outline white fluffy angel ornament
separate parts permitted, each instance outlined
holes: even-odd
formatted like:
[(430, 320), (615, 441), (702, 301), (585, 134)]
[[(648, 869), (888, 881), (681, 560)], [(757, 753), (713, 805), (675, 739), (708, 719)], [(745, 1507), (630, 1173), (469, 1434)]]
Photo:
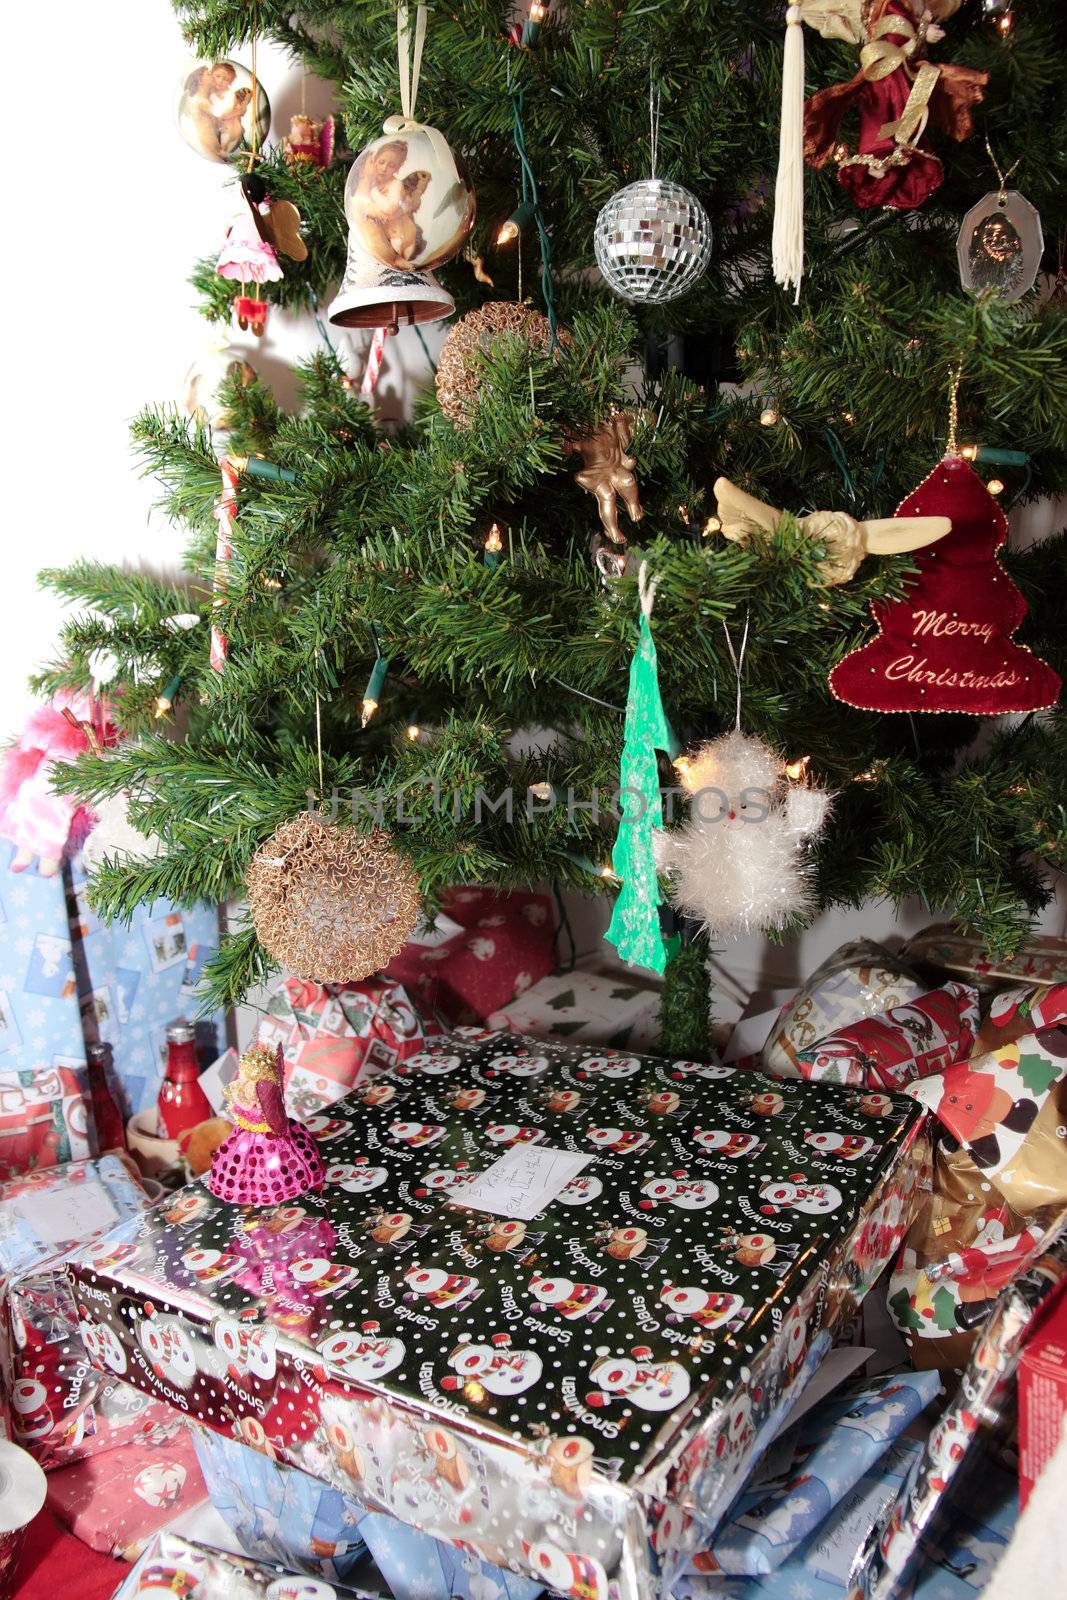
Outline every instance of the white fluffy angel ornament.
[(690, 798), (690, 817), (680, 829), (657, 835), (656, 864), (671, 878), (670, 901), (680, 913), (701, 923), (714, 938), (740, 937), (761, 930), (780, 928), (793, 918), (810, 912), (812, 905), (811, 870), (806, 847), (823, 826), (832, 798), (827, 790), (790, 780), (782, 757), (756, 737), (742, 733), (739, 728), (699, 747), (695, 754), (679, 763)]

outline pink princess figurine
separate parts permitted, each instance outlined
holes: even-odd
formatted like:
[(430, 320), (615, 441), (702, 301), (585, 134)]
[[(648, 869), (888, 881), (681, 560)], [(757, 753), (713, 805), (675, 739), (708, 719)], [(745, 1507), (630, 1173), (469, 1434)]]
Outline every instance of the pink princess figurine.
[(242, 1055), (235, 1080), (225, 1089), (226, 1103), (235, 1128), (213, 1154), (206, 1186), (219, 1198), (240, 1205), (273, 1206), (322, 1187), (325, 1170), (315, 1142), (303, 1124), (286, 1116), (282, 1087), (282, 1062), (280, 1046), (276, 1054), (263, 1044), (255, 1043)]
[(216, 266), (217, 273), (224, 278), (242, 283), (242, 293), (236, 298), (234, 307), (239, 327), (243, 330), (250, 328), (255, 335), (262, 336), (265, 330), (267, 311), (267, 302), (244, 292), (249, 282), (255, 285), (282, 280), (283, 275), (274, 246), (260, 236), (250, 208), (251, 202), (237, 212), (231, 222)]

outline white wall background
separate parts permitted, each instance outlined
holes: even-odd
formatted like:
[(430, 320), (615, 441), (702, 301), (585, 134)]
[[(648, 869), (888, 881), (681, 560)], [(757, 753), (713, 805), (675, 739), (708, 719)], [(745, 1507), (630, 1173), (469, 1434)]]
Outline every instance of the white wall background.
[[(128, 421), (146, 402), (176, 400), (191, 360), (216, 334), (196, 313), (187, 277), (194, 260), (217, 249), (237, 200), (226, 170), (195, 155), (175, 127), (175, 94), (188, 58), (167, 0), (112, 0), (105, 30), (94, 13), (68, 3), (60, 11), (62, 38), (48, 58), (48, 108), (42, 108), (38, 73), (9, 73), (9, 127), (31, 131), (5, 169), (5, 196), (14, 237), (5, 259), (4, 325), (9, 417), (5, 433), (8, 560), (0, 632), (0, 740), (16, 733), (31, 704), (26, 675), (52, 655), (60, 613), (58, 601), (36, 588), (37, 571), (82, 556), (163, 567), (176, 566), (183, 538), (152, 512), (153, 485), (136, 475), (127, 440)], [(841, 939), (861, 931), (876, 937), (915, 928), (927, 919), (918, 907), (899, 918), (890, 906), (876, 905), (848, 916), (824, 917), (799, 945), (780, 949), (757, 939), (732, 948), (723, 964), (726, 994), (801, 974)], [(292, 396), (286, 368), (318, 342), (312, 322), (272, 317), (263, 342), (233, 330), (233, 340), (286, 400)], [(258, 69), (274, 108), (273, 132), (285, 132), (300, 99), (300, 74), (280, 51), (263, 46)], [(391, 347), (380, 390), (383, 409), (392, 412), (427, 371), (414, 332), (404, 331)], [(40, 15), (20, 5), (5, 29), (11, 60), (41, 59)], [(335, 338), (352, 374), (359, 375), (368, 336), (358, 333)], [(588, 949), (601, 925), (596, 915), (575, 918), (581, 944)], [(1047, 529), (1052, 513), (1039, 507), (1027, 514), (1024, 537)], [(308, 108), (322, 112), (330, 106), (327, 86), (310, 83)], [(1049, 931), (1065, 931), (1063, 902), (1043, 919)]]

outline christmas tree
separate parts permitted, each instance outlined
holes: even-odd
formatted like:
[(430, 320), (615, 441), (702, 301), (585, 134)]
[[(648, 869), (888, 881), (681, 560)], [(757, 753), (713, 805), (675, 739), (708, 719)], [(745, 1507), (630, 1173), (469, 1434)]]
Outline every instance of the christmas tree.
[[(799, 297), (774, 282), (771, 249), (783, 62), (782, 6), (757, 0), (672, 0), (659, 8), (611, 0), (535, 7), (526, 19), (486, 0), (430, 8), (417, 111), (467, 164), (479, 216), (465, 248), (436, 274), (461, 313), (526, 298), (559, 337), (502, 332), (468, 358), (459, 406), (424, 395), (409, 426), (385, 435), (335, 352), (308, 354), (299, 413), (283, 415), (264, 382), (227, 379), (228, 456), (252, 465), (236, 475), (229, 559), (218, 567), (219, 440), (169, 407), (146, 409), (133, 430), (144, 466), (159, 477), (165, 510), (189, 529), (188, 587), (90, 561), (45, 578), (77, 606), (43, 687), (87, 683), (104, 651), (127, 742), (81, 761), (68, 780), (88, 802), (128, 791), (130, 820), (165, 846), (153, 860), (115, 859), (96, 873), (95, 904), (111, 918), (146, 900), (241, 896), (252, 853), (310, 802), (361, 832), (383, 821), (430, 909), (449, 884), (532, 885), (614, 895), (610, 864), (629, 667), (638, 627), (636, 565), (590, 555), (602, 525), (578, 448), (622, 417), (644, 517), (619, 522), (658, 580), (653, 629), (664, 709), (683, 750), (735, 726), (735, 645), (744, 629), (742, 724), (837, 796), (814, 853), (819, 907), (916, 896), (981, 933), (993, 951), (1015, 947), (1067, 860), (1067, 751), (1063, 708), (994, 723), (970, 715), (877, 715), (838, 702), (826, 685), (833, 666), (874, 634), (868, 606), (905, 595), (916, 558), (869, 556), (850, 581), (826, 584), (827, 544), (797, 519), (815, 509), (886, 518), (945, 454), (949, 392), (958, 376), (959, 432), (984, 480), (998, 460), (1005, 507), (1067, 488), (1067, 327), (1062, 266), (1048, 253), (1035, 290), (1017, 301), (961, 288), (955, 245), (961, 218), (1009, 167), (1054, 245), (1065, 236), (1066, 127), (1057, 0), (948, 0), (923, 46), (948, 85), (987, 74), (972, 136), (952, 142), (936, 115), (921, 139), (925, 199), (915, 210), (866, 203), (828, 162), (805, 171), (806, 261)], [(351, 161), (399, 109), (396, 7), (336, 0), (175, 0), (181, 30), (201, 61), (248, 56), (254, 27), (336, 86), (340, 155), (327, 168), (268, 147), (254, 163), (270, 195), (298, 206), (309, 253), (261, 290), (276, 317), (295, 307), (324, 312), (346, 269), (345, 181)], [(596, 216), (617, 190), (654, 169), (702, 202), (713, 234), (708, 268), (686, 294), (665, 304), (623, 303), (593, 269)], [(1030, 611), (1015, 637), (1061, 674), (1067, 664), (1067, 543), (1062, 534), (1002, 556)], [(674, 1048), (704, 1036), (700, 937), (670, 963), (665, 1014)], [(772, 532), (741, 545), (721, 537), (712, 487), (719, 474), (786, 513)], [(212, 1000), (235, 1001), (272, 966), (249, 921), (232, 931), (209, 975)], [(857, 41), (807, 32), (807, 93), (854, 80)], [(207, 317), (225, 328), (242, 284), (217, 275), (213, 256), (193, 271)], [(212, 665), (212, 628), (226, 656)]]

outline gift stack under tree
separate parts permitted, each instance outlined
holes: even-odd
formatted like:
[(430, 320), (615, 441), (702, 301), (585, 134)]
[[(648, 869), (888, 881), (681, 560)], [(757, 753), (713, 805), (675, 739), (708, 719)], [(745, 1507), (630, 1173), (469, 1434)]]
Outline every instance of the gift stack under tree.
[[(1067, 859), (1063, 535), (1010, 549), (1009, 508), (1062, 487), (1067, 450), (1062, 265), (1062, 83), (1052, 0), (765, 4), (533, 6), (517, 19), (465, 1), (450, 8), (173, 1), (192, 59), (175, 95), (179, 135), (232, 186), (234, 217), (192, 279), (220, 338), (192, 364), (181, 401), (138, 418), (136, 445), (190, 539), (188, 584), (85, 562), (48, 580), (78, 606), (40, 683), (54, 701), (7, 758), (0, 807), (13, 872), (51, 893), (91, 819), (88, 889), (32, 941), (17, 932), (3, 1010), (9, 1049), (1, 1364), (13, 1435), (49, 1470), (52, 1502), (81, 1537), (139, 1560), (121, 1591), (289, 1596), (320, 1582), (409, 1600), (529, 1600), (541, 1588), (587, 1600), (913, 1594), (955, 1600), (973, 1549), (1001, 1549), (1016, 1516), (1009, 1395), (1017, 1366), (1035, 1399), (1055, 1336), (1065, 1262), (1066, 975), (1059, 952), (1027, 941)], [(805, 979), (753, 1060), (721, 1063), (709, 1043), (709, 956), (742, 935), (790, 938), (820, 911), (877, 897), (936, 906), (952, 923), (906, 952), (847, 948)], [(138, 1130), (135, 1151), (177, 1189), (153, 1209), (130, 1164), (92, 1144), (82, 1048), (113, 1042), (122, 1114), (152, 1105), (176, 973), (205, 1017), (272, 982), (257, 1044), (225, 1054), (203, 1083), (184, 1027), (159, 1092), (185, 1142)], [(256, 46), (262, 36), (337, 83), (337, 115), (273, 127)], [(609, 941), (634, 983), (557, 970), (571, 894), (610, 896)], [(300, 366), (301, 408), (286, 416), (254, 367), (280, 316), (311, 309), (320, 343)], [(385, 429), (377, 400), (428, 325), (451, 320), (410, 425)], [(166, 1525), (202, 1475), (243, 1556)], [(1028, 1407), (1025, 1486), (1041, 1479), (1035, 1404)], [(194, 906), (240, 903), (220, 941)], [(61, 1046), (37, 1012), (85, 1024)], [(664, 986), (653, 1040), (646, 977)]]

